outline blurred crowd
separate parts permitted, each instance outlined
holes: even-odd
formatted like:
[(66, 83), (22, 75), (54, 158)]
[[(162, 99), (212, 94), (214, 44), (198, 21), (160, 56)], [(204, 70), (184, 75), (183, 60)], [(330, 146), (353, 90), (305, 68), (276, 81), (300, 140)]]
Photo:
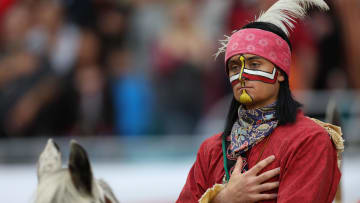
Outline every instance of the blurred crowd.
[[(218, 41), (249, 22), (262, 10), (268, 9), (276, 0), (231, 0), (225, 1), (211, 0), (34, 0), (0, 0), (0, 137), (48, 135), (131, 135), (196, 134), (199, 123), (215, 104), (225, 96), (232, 92), (224, 71), (223, 56), (214, 61), (214, 55), (219, 45)], [(311, 11), (311, 15), (297, 26), (291, 37), (293, 56), (292, 70), (290, 78), (292, 90), (335, 89), (360, 88), (360, 59), (357, 55), (360, 51), (358, 40), (360, 35), (360, 2), (356, 0), (328, 0), (331, 10), (327, 12)]]

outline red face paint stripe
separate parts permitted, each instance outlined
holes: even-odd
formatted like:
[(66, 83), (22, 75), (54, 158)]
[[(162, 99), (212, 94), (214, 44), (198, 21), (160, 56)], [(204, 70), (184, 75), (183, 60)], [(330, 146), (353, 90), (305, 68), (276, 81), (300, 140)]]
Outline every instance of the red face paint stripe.
[(245, 73), (243, 73), (243, 77), (249, 80), (257, 81), (261, 81), (267, 83), (274, 84), (276, 82), (277, 78), (278, 72), (276, 72), (275, 75), (274, 79), (270, 79), (262, 76), (257, 75), (253, 75)]
[(233, 87), (241, 81), (237, 79), (238, 80), (234, 80), (232, 83), (231, 81), (231, 84)]
[(276, 73), (276, 68), (273, 68), (273, 69), (272, 73), (267, 72), (263, 71), (257, 70), (244, 69), (244, 73), (251, 75), (256, 75), (268, 78), (270, 79), (274, 79), (274, 77)]

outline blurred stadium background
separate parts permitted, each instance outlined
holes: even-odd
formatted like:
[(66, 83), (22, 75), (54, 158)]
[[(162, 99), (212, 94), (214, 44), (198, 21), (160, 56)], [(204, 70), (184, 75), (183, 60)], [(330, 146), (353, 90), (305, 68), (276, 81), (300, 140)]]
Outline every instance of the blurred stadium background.
[[(240, 28), (262, 10), (267, 9), (275, 0), (99, 0), (0, 0), (0, 201), (15, 203), (31, 202), (36, 186), (36, 161), (48, 138), (53, 138), (60, 146), (66, 164), (70, 140), (75, 139), (88, 150), (96, 178), (102, 178), (109, 182), (121, 202), (174, 202), (181, 190), (200, 144), (205, 138), (222, 131), (225, 116), (231, 96), (231, 90), (224, 72), (222, 56), (215, 60), (213, 56), (223, 35)], [(330, 100), (335, 102), (346, 142), (343, 165), (342, 192), (343, 202), (360, 202), (360, 56), (360, 2), (356, 0), (328, 0), (331, 10), (326, 13), (311, 10), (311, 15), (297, 26), (291, 38), (293, 49), (292, 72), (290, 78), (295, 97), (304, 104), (304, 112), (309, 116), (325, 120), (326, 107)]]

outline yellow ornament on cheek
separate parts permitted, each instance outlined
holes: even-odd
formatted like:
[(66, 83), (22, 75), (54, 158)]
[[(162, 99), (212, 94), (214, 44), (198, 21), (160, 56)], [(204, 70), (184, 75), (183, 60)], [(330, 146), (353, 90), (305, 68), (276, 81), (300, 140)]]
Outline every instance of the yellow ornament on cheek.
[(239, 99), (239, 102), (243, 104), (250, 104), (252, 102), (252, 98), (249, 96), (245, 90), (242, 90), (242, 92)]
[[(242, 92), (239, 99), (239, 102), (243, 104), (248, 104), (252, 103), (253, 100), (252, 99), (247, 93), (245, 90), (242, 90)], [(241, 55), (239, 58), (239, 59), (241, 63), (241, 68), (239, 76), (239, 80), (241, 81), (241, 86), (244, 87), (245, 85), (244, 81), (242, 81), (242, 76), (245, 66), (245, 60), (244, 56)]]

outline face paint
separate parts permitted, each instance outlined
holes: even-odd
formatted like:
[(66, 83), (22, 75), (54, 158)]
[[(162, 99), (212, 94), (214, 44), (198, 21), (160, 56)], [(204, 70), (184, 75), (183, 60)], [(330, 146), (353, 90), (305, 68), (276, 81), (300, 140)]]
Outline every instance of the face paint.
[(266, 71), (248, 69), (244, 69), (243, 76), (241, 76), (249, 80), (256, 81), (260, 81), (266, 83), (274, 84), (276, 82), (278, 74), (278, 72), (274, 66), (272, 73), (264, 72)]
[[(239, 99), (239, 102), (243, 104), (249, 104), (253, 101), (251, 97), (247, 94), (246, 90), (242, 90), (242, 92)], [(244, 86), (244, 82), (242, 82), (242, 86)]]
[[(233, 87), (239, 83), (241, 83), (241, 87), (245, 87), (245, 79), (247, 80), (256, 81), (260, 81), (266, 83), (272, 84), (276, 83), (278, 72), (276, 68), (275, 67), (273, 68), (271, 73), (260, 70), (255, 69), (251, 69), (245, 68), (245, 57), (241, 55), (239, 58), (240, 63), (239, 64), (241, 67), (239, 73), (236, 74), (230, 77), (230, 82)], [(250, 104), (253, 100), (250, 95), (249, 95), (245, 89), (243, 89), (239, 98), (238, 98), (240, 103), (245, 104)]]
[(237, 74), (230, 77), (230, 82), (233, 87), (240, 82), (239, 78), (240, 74)]
[[(242, 56), (240, 56), (239, 59), (241, 62), (241, 68), (240, 73), (235, 75), (237, 77), (234, 77), (234, 76), (230, 78), (230, 81), (232, 84), (233, 86), (237, 84), (239, 82), (241, 82), (242, 83), (241, 86), (244, 87), (246, 82), (242, 81), (242, 76), (244, 72), (245, 62), (245, 58)], [(239, 99), (239, 102), (243, 104), (249, 104), (253, 101), (251, 97), (247, 94), (246, 90), (243, 89)], [(232, 83), (236, 83), (236, 84), (234, 84)], [(238, 81), (237, 83), (236, 81)]]
[(241, 63), (241, 68), (240, 73), (237, 74), (230, 77), (230, 83), (231, 83), (233, 87), (241, 81), (243, 70), (244, 72), (245, 64), (245, 60), (244, 56), (241, 55), (239, 58), (239, 59)]
[(249, 69), (245, 68), (244, 57), (242, 56), (240, 56), (241, 66), (242, 66), (240, 71), (241, 72), (237, 74), (230, 77), (230, 82), (233, 87), (240, 82), (242, 78), (254, 81), (260, 81), (266, 83), (274, 84), (276, 82), (278, 74), (278, 72), (274, 66), (272, 73), (267, 72), (259, 70)]

